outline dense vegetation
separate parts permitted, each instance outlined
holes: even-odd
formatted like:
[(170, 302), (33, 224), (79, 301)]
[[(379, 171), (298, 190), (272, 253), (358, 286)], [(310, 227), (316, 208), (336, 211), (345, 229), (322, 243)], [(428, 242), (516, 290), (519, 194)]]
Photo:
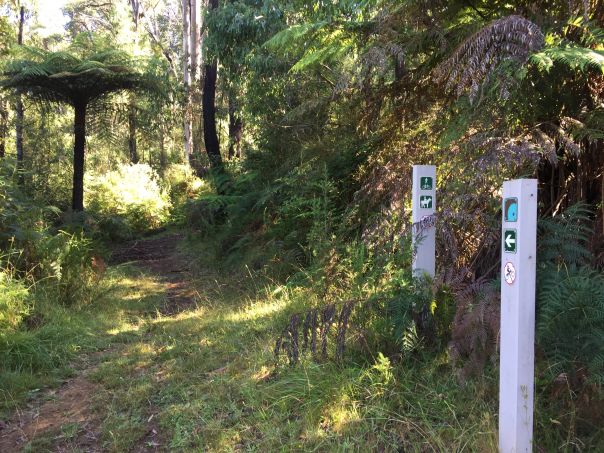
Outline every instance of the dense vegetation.
[[(0, 0), (0, 349), (0, 417), (4, 418), (40, 388), (74, 373), (74, 360), (109, 347), (109, 358), (91, 373), (102, 388), (96, 406), (105, 411), (102, 438), (106, 450), (125, 451), (147, 440), (145, 427), (157, 413), (166, 450), (296, 449), (496, 451), (502, 181), (530, 176), (539, 180), (535, 443), (544, 451), (600, 451), (604, 446), (604, 1), (578, 1), (268, 0), (71, 1), (63, 8), (68, 20), (62, 34), (45, 35), (36, 25), (41, 19), (32, 3)], [(161, 285), (135, 266), (104, 264), (135, 240), (166, 230), (184, 232), (197, 305), (171, 317), (161, 311)], [(437, 274), (433, 280), (411, 276), (411, 167), (415, 164), (437, 165)]]

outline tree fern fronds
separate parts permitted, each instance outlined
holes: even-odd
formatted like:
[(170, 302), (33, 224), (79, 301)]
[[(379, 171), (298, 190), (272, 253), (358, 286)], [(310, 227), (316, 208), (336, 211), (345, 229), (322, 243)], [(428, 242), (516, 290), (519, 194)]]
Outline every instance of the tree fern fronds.
[(592, 231), (589, 225), (592, 212), (588, 205), (579, 202), (567, 209), (562, 213), (549, 217), (540, 218), (538, 222), (538, 262), (544, 264), (550, 263), (568, 266), (586, 264), (592, 256), (587, 246), (588, 241)]
[(321, 22), (298, 24), (290, 27), (277, 33), (263, 45), (270, 49), (278, 51), (290, 51), (295, 49), (302, 41), (306, 41), (311, 37), (310, 35), (319, 31), (329, 23), (326, 21), (319, 21)]
[(478, 87), (485, 82), (498, 64), (505, 60), (513, 60), (522, 64), (526, 62), (530, 54), (543, 47), (544, 41), (544, 36), (539, 27), (530, 21), (520, 16), (513, 15), (492, 22), (481, 30), (468, 38), (460, 45), (450, 58), (439, 65), (435, 71), (437, 81), (444, 84), (448, 90), (454, 90), (458, 97), (468, 90), (472, 99), (477, 93)]
[(498, 288), (494, 281), (481, 278), (463, 285), (459, 285), (454, 292), (457, 306), (452, 326), (451, 339), (448, 346), (449, 354), (454, 365), (458, 367), (458, 376), (463, 380), (482, 371), (488, 359), (496, 353), (499, 330), (500, 309)]
[(538, 289), (537, 338), (540, 345), (552, 364), (551, 369), (554, 376), (562, 372), (574, 373), (580, 368), (586, 367), (588, 371), (588, 379), (600, 383), (604, 382), (604, 362), (601, 358), (604, 354), (604, 277), (588, 268), (575, 268), (556, 270), (550, 268), (550, 278), (540, 279)]
[(539, 70), (549, 72), (553, 67), (555, 63), (559, 63), (575, 71), (584, 71), (592, 70), (604, 74), (604, 50), (599, 50), (568, 44), (558, 46), (550, 47), (531, 55), (530, 60)]

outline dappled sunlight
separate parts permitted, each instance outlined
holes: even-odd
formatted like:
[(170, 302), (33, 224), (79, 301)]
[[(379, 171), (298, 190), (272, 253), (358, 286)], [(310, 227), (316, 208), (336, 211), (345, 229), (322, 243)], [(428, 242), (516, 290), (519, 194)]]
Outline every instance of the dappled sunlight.
[(252, 372), (251, 377), (251, 379), (257, 382), (264, 382), (270, 377), (273, 370), (265, 365), (262, 365), (259, 370)]
[(240, 322), (245, 321), (251, 321), (270, 316), (285, 309), (290, 302), (291, 301), (272, 300), (274, 301), (263, 301), (255, 302), (249, 305), (227, 315), (225, 318), (228, 321)]

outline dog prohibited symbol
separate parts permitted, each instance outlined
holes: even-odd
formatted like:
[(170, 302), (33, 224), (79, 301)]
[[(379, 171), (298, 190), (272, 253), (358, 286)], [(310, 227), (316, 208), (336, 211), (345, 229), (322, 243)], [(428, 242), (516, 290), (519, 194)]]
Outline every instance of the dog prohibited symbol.
[(516, 270), (514, 266), (511, 262), (507, 262), (505, 265), (504, 270), (504, 278), (507, 284), (511, 285), (515, 282), (516, 276)]

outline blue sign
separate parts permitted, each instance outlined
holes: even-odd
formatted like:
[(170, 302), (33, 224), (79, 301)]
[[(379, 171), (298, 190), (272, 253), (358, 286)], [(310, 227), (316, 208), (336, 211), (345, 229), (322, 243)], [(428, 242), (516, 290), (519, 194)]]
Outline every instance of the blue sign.
[(506, 198), (504, 201), (504, 222), (518, 222), (518, 202), (517, 198)]

